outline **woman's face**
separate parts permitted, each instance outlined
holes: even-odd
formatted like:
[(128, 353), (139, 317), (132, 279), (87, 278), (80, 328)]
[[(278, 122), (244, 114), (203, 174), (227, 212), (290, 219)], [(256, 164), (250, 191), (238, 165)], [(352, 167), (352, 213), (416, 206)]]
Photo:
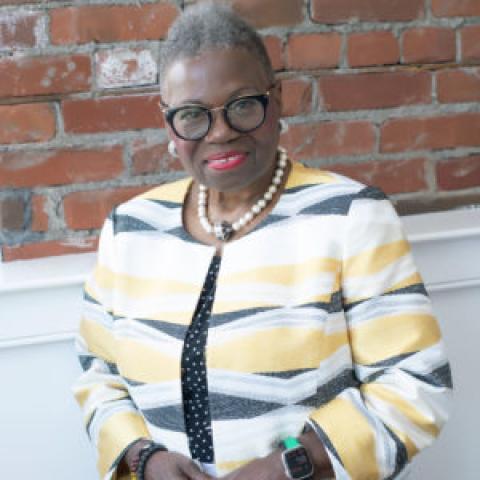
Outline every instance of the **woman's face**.
[[(190, 141), (181, 139), (167, 126), (168, 135), (175, 143), (179, 157), (186, 171), (202, 184), (222, 192), (231, 192), (250, 188), (271, 174), (276, 158), (276, 152), (279, 139), (279, 121), (281, 109), (279, 86), (271, 90), (264, 123), (257, 129), (248, 133), (241, 133), (234, 130), (226, 123), (222, 111), (213, 112), (213, 123), (207, 135), (200, 140)], [(235, 98), (246, 95), (264, 94), (272, 86), (263, 68), (258, 60), (244, 49), (215, 49), (204, 53), (197, 57), (179, 60), (172, 64), (167, 71), (162, 86), (162, 100), (171, 108), (189, 104), (200, 104), (209, 108), (218, 107)]]

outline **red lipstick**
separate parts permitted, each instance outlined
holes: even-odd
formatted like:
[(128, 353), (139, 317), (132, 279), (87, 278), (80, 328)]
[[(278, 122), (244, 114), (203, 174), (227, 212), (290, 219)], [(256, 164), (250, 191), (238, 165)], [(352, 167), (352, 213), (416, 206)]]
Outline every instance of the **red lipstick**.
[(217, 170), (225, 170), (232, 169), (240, 165), (246, 160), (247, 156), (246, 152), (230, 151), (211, 155), (207, 159), (207, 163), (208, 167)]

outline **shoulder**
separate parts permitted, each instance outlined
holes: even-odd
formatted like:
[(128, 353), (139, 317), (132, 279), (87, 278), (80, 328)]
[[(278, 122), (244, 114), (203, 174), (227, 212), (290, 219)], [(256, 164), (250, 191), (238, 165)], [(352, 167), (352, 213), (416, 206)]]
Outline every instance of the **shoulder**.
[(307, 213), (347, 215), (353, 203), (360, 201), (368, 203), (379, 200), (388, 202), (386, 195), (378, 188), (366, 185), (355, 180), (339, 174), (325, 170), (307, 167), (296, 162), (292, 168), (287, 183), (283, 200), (285, 204), (301, 206), (297, 213)]
[(150, 203), (155, 204), (160, 207), (175, 208), (181, 207), (185, 196), (190, 186), (191, 178), (184, 178), (179, 180), (159, 185), (131, 198), (127, 201), (120, 204), (115, 208), (115, 213), (120, 214), (129, 210), (133, 207), (137, 206), (141, 204)]

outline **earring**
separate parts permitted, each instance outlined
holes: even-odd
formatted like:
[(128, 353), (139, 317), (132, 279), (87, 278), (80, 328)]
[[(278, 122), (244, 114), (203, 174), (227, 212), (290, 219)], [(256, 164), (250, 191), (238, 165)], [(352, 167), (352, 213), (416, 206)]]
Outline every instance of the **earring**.
[(279, 120), (279, 124), (280, 132), (281, 134), (286, 132), (288, 130), (289, 126), (286, 121), (282, 118)]
[(178, 153), (176, 149), (175, 142), (174, 144), (173, 140), (169, 140), (167, 148), (169, 153), (172, 157), (176, 158), (178, 157)]

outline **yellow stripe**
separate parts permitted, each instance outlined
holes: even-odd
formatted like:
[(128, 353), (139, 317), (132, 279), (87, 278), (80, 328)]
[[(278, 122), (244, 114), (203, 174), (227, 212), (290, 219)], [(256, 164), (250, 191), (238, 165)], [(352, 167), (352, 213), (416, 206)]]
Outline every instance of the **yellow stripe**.
[(353, 478), (374, 480), (380, 478), (376, 457), (375, 440), (375, 434), (367, 420), (355, 406), (345, 399), (338, 397), (320, 408), (311, 415), (312, 419), (319, 424), (329, 438), (339, 455), (349, 475)]
[(352, 257), (351, 257), (345, 261), (344, 276), (347, 278), (357, 276), (367, 276), (378, 272), (384, 269), (389, 265), (408, 253), (410, 252), (410, 246), (406, 240), (401, 240), (383, 245), (376, 248), (368, 250)]
[(332, 258), (311, 258), (304, 262), (296, 264), (278, 265), (271, 265), (229, 275), (225, 275), (222, 279), (225, 285), (231, 285), (256, 282), (280, 284), (287, 286), (293, 286), (309, 278), (321, 275), (327, 273), (334, 273), (339, 272), (340, 262)]
[(162, 201), (176, 202), (180, 204), (183, 204), (185, 196), (190, 186), (192, 179), (190, 178), (186, 178), (181, 180), (164, 184), (139, 195), (137, 198), (152, 200), (158, 200)]
[(99, 456), (97, 466), (100, 473), (100, 477), (103, 478), (111, 467), (114, 462), (127, 446), (138, 438), (150, 438), (150, 435), (141, 416), (132, 412), (119, 412), (109, 417), (102, 425), (99, 433), (98, 448), (98, 452)]
[(434, 437), (438, 436), (439, 430), (432, 420), (426, 417), (420, 412), (410, 403), (396, 393), (381, 385), (377, 384), (369, 384), (363, 386), (362, 389), (365, 393), (379, 398), (393, 406), (413, 423), (429, 434)]
[(157, 278), (153, 279), (118, 273), (113, 272), (105, 266), (97, 266), (94, 275), (95, 280), (100, 287), (106, 289), (112, 289), (114, 288), (132, 298), (144, 298), (150, 296), (154, 296), (176, 294), (192, 294), (199, 295), (200, 291), (198, 286), (185, 282), (181, 282), (171, 279), (161, 279)]
[(75, 389), (75, 397), (80, 406), (83, 408), (86, 402), (91, 395), (94, 395), (97, 390), (103, 390), (108, 389), (112, 391), (111, 399), (119, 399), (124, 398), (129, 395), (125, 389), (124, 385), (118, 382), (110, 381), (106, 381), (101, 383), (93, 383), (83, 387)]
[(79, 333), (86, 341), (89, 351), (93, 353), (94, 355), (112, 363), (115, 363), (115, 355), (116, 347), (115, 340), (111, 332), (102, 325), (83, 317), (80, 323)]
[(295, 162), (292, 166), (285, 188), (289, 189), (305, 185), (327, 183), (327, 184), (334, 183), (338, 183), (338, 179), (331, 173), (326, 171), (316, 169), (308, 168), (301, 164)]
[(254, 460), (254, 458), (252, 458), (245, 460), (231, 461), (227, 461), (216, 463), (216, 468), (218, 473), (222, 475), (228, 474), (228, 473), (233, 471), (247, 464)]
[(345, 332), (328, 335), (317, 329), (280, 327), (257, 332), (227, 341), (219, 345), (210, 345), (207, 351), (207, 357), (208, 367), (243, 372), (266, 372), (285, 371), (306, 368), (317, 368), (321, 362), (330, 356), (349, 341)]
[(124, 338), (117, 340), (118, 356), (118, 367), (122, 375), (128, 378), (139, 382), (152, 383), (174, 380), (180, 379), (180, 359), (176, 356), (172, 357), (144, 343), (137, 341)]
[(399, 282), (395, 284), (387, 290), (387, 292), (391, 292), (405, 288), (415, 285), (423, 283), (423, 281), (421, 275), (417, 272)]
[(366, 365), (374, 363), (398, 355), (421, 350), (436, 344), (440, 339), (441, 334), (436, 320), (433, 316), (424, 314), (399, 315), (385, 316), (354, 327), (350, 330), (351, 343), (355, 362)]

